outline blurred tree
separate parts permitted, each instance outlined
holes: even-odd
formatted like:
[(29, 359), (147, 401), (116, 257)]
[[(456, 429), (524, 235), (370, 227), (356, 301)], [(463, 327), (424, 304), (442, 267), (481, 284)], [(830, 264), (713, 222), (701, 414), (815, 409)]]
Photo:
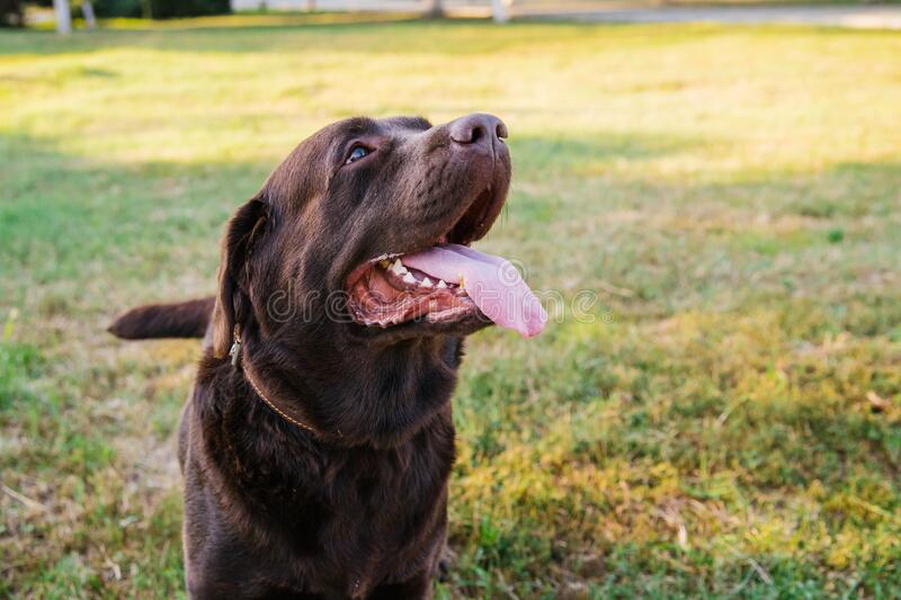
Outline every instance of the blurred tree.
[(227, 14), (231, 12), (231, 0), (144, 0), (144, 16), (154, 19), (163, 19), (187, 17), (216, 15)]
[(138, 18), (143, 16), (144, 11), (143, 0), (95, 0), (92, 2), (94, 11), (97, 17), (106, 18), (117, 17)]
[(69, 34), (72, 30), (72, 24), (70, 8), (68, 0), (53, 0), (56, 27), (56, 31), (61, 34)]
[(92, 3), (88, 0), (82, 0), (81, 5), (81, 11), (87, 27), (89, 29), (94, 29), (96, 25), (95, 11), (94, 11)]
[(24, 17), (22, 9), (22, 4), (20, 0), (0, 0), (0, 27), (22, 27), (24, 24)]
[(444, 16), (443, 0), (424, 0), (424, 16), (431, 18), (439, 18)]
[[(504, 23), (508, 21), (509, 17), (507, 11), (508, 2), (504, 0), (491, 0), (492, 10), (492, 15), (495, 22)], [(510, 4), (513, 0), (509, 0)]]

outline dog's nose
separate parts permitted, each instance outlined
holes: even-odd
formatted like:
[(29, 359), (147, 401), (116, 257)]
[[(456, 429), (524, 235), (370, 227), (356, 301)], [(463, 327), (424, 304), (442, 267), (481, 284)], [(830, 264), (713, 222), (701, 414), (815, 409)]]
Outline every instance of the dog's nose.
[(490, 114), (474, 113), (460, 118), (449, 124), (450, 137), (453, 141), (460, 144), (475, 144), (484, 143), (491, 145), (503, 138), (507, 138), (508, 132), (505, 124), (498, 118)]

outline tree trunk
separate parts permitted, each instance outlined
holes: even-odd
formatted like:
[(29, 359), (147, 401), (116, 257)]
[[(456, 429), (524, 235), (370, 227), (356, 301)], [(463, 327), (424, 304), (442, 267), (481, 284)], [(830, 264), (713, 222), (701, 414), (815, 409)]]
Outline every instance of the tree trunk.
[(439, 18), (444, 16), (444, 12), (442, 0), (424, 0), (424, 16), (430, 18)]
[(500, 23), (506, 23), (509, 19), (508, 12), (503, 0), (491, 0), (492, 10), (492, 15), (495, 22)]
[(82, 0), (82, 10), (87, 28), (90, 29), (94, 29), (96, 26), (96, 20), (94, 11), (90, 0)]
[(61, 34), (70, 34), (72, 30), (72, 23), (70, 9), (68, 0), (53, 0), (57, 32)]

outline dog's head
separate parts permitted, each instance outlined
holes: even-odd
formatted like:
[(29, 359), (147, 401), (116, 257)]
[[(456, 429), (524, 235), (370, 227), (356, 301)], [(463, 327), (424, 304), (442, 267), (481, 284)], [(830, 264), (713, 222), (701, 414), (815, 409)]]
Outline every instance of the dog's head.
[(496, 116), (473, 114), (436, 127), (422, 118), (348, 119), (329, 126), (302, 142), (272, 174), (258, 194), (239, 209), (230, 223), (223, 243), (219, 293), (213, 320), (213, 351), (220, 357), (228, 351), (235, 325), (267, 338), (315, 331), (338, 343), (392, 344), (402, 340), (446, 334), (463, 336), (491, 323), (465, 291), (462, 280), (445, 279), (402, 264), (397, 257), (416, 254), (440, 244), (463, 246), (486, 235), (504, 204), (512, 172), (504, 125)]

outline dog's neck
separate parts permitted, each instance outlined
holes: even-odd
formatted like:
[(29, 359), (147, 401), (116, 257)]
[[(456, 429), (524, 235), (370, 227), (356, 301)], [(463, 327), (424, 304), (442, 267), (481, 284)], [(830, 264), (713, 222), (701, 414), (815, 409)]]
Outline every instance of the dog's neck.
[(250, 390), (284, 420), (325, 442), (343, 446), (368, 445), (384, 448), (403, 443), (430, 421), (450, 400), (462, 354), (462, 339), (448, 336), (415, 339), (379, 348), (338, 347), (334, 340), (319, 339), (313, 334), (298, 345), (294, 335), (289, 340), (263, 339), (245, 334), (240, 347), (241, 358), (229, 367), (240, 371)]
[[(293, 402), (282, 403), (280, 399), (276, 400), (271, 399), (269, 394), (263, 390), (265, 385), (257, 381), (257, 377), (253, 373), (253, 365), (249, 363), (242, 368), (244, 378), (259, 399), (283, 419), (292, 425), (302, 430), (308, 431), (316, 437), (322, 439), (335, 436), (342, 437), (340, 430), (333, 432), (322, 432), (303, 420), (304, 416), (297, 414), (299, 407)], [(238, 366), (238, 361), (233, 361), (233, 366)]]

